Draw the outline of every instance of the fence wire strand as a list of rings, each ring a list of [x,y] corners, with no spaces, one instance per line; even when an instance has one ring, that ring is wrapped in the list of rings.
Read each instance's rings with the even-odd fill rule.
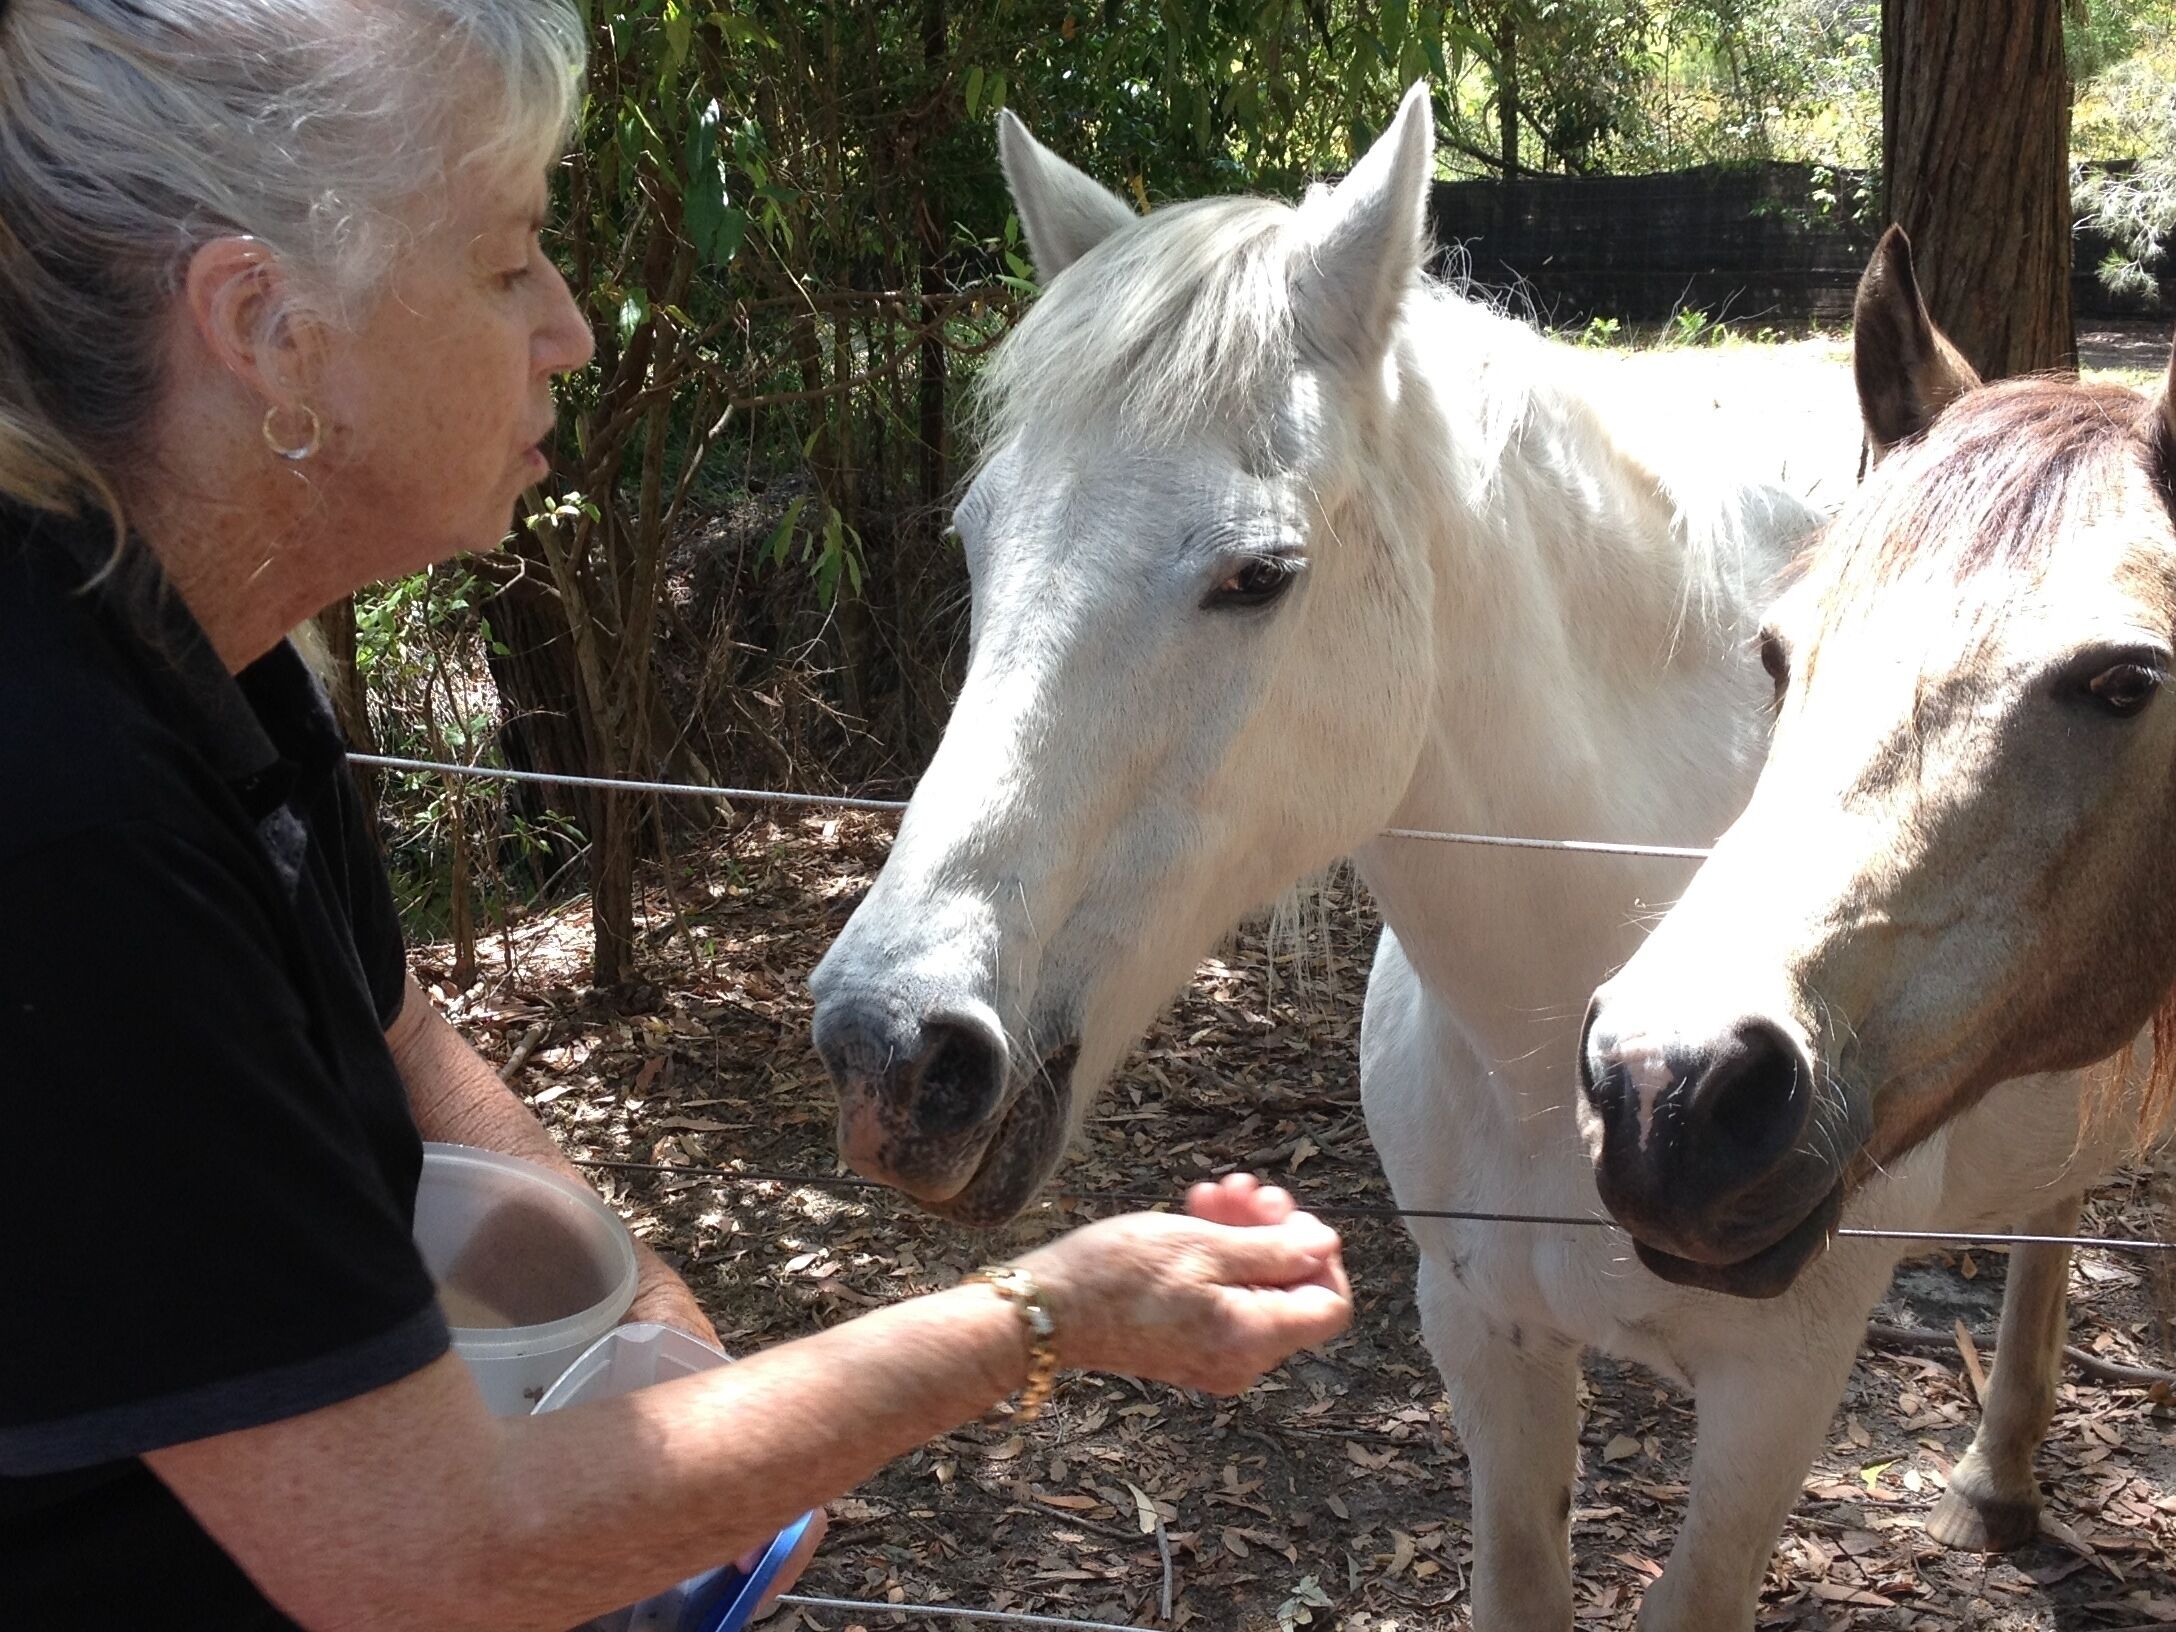
[[[351,763],[376,769],[439,774],[540,785],[574,787],[600,791],[708,798],[723,801],[895,813],[905,811],[907,802],[821,794],[573,775],[360,753],[348,755]],[[1711,852],[1708,848],[1580,840],[1564,840],[1390,827],[1380,835],[1389,838],[1574,853],[1704,860]]]
[[[1889,1229],[1849,1226],[1829,1231],[1832,1237],[1967,1246],[2045,1245],[2137,1252],[2176,1251],[2176,1240],[2045,1235],[2004,1232]],[[1524,1226],[1624,1229],[1616,1220],[1602,1216],[1518,1213],[1472,1209],[1405,1208],[1387,1204],[1344,1202],[1295,1195],[1301,1207],[1323,1218],[1408,1218]],[[883,1182],[854,1175],[757,1172],[687,1163],[664,1163],[592,1157],[569,1157],[575,1165],[604,1171],[631,1171],[739,1185],[765,1184],[839,1190],[889,1190]],[[1050,1199],[1077,1206],[1168,1206],[1172,1196],[1128,1191],[1060,1192]]]
[[[1065,1629],[1069,1632],[1157,1632],[1153,1629],[1130,1624],[1070,1618],[1024,1612],[987,1610],[941,1605],[897,1604],[784,1593],[778,1600],[779,1605],[813,1609],[839,1610],[871,1615],[882,1613]]]

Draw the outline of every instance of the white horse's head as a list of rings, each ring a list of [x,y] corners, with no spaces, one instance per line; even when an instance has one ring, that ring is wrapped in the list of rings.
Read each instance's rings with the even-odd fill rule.
[[[841,1152],[851,1164],[963,1222],[998,1223],[1024,1207],[1057,1164],[1086,1106],[1127,1047],[1204,951],[1247,911],[1346,851],[1389,817],[1417,759],[1431,701],[1430,566],[1379,519],[1415,502],[1387,448],[1400,402],[1393,356],[1402,305],[1419,280],[1433,128],[1420,88],[1346,181],[1294,208],[1253,198],[1199,201],[1141,216],[1003,117],[1002,161],[1046,291],[990,368],[988,456],[956,516],[973,583],[972,652],[964,689],[879,880],[814,975],[816,1041],[839,1094]]]

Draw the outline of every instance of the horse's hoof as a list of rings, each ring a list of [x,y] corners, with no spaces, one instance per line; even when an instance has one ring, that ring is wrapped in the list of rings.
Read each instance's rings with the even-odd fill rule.
[[[2038,1531],[2041,1501],[2036,1488],[2029,1500],[1997,1497],[1990,1493],[1972,1492],[1954,1481],[1924,1522],[1927,1535],[1950,1549],[1993,1554],[2013,1549],[2033,1540]]]

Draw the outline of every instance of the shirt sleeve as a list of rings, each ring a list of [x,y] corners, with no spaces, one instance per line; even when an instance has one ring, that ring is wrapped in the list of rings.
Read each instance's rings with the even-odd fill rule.
[[[27,1475],[80,1467],[295,1415],[392,1383],[445,1352],[447,1334],[408,1228],[413,1198],[399,1196],[372,1151],[358,1086],[325,1063],[268,906],[239,850],[144,822],[69,836],[0,866],[0,1098],[15,1155],[0,1189],[0,1220],[9,1240],[8,1300],[25,1319],[0,1351],[0,1474]]]

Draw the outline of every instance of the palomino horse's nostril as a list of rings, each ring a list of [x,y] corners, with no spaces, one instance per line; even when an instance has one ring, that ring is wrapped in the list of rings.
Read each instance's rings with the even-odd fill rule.
[[[1693,1085],[1692,1111],[1714,1144],[1714,1155],[1741,1172],[1754,1172],[1780,1159],[1799,1141],[1812,1110],[1811,1084],[1798,1048],[1776,1024],[1754,1018],[1740,1023],[1718,1046]]]

